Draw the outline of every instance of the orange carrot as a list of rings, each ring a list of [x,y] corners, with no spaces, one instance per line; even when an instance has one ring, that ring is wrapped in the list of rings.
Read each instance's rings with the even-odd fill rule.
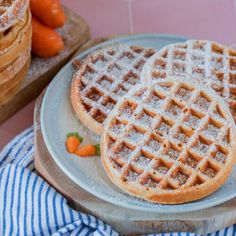
[[[96,145],[88,145],[81,147],[77,150],[76,149],[75,154],[81,157],[85,157],[89,156],[100,155],[100,145],[98,144]]]
[[[32,49],[33,53],[41,57],[50,57],[54,56],[60,52],[63,49],[64,45],[63,41],[61,37],[57,32],[50,28],[42,24],[34,17],[32,17]]]
[[[62,7],[59,0],[30,0],[30,8],[32,13],[36,16],[46,25],[50,27],[55,28],[63,26],[66,20],[66,16],[65,15]]]
[[[78,133],[69,133],[68,135],[67,133],[66,147],[68,152],[70,153],[74,153],[78,148],[83,139],[82,138]]]

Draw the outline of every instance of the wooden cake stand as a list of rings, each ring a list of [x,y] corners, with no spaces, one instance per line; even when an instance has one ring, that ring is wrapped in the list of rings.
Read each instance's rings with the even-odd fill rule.
[[[38,173],[51,185],[59,192],[68,199],[68,202],[71,207],[75,209],[98,217],[120,233],[126,235],[132,235],[163,232],[192,232],[200,234],[205,234],[216,231],[223,228],[231,225],[236,222],[236,198],[218,206],[203,210],[188,213],[174,214],[163,214],[137,211],[119,207],[101,200],[90,194],[76,184],[63,173],[56,164],[50,155],[45,144],[41,131],[40,116],[41,106],[44,95],[43,92],[36,101],[34,116],[35,167]],[[82,51],[116,36],[112,36],[91,40],[84,44],[75,54],[76,55]]]
[[[35,142],[35,167],[39,174],[51,185],[59,192],[67,198],[70,206],[77,210],[94,215],[110,225],[121,234],[129,235],[138,234],[164,232],[193,232],[203,234],[216,231],[230,225],[234,224],[236,221],[236,198],[224,204],[204,210],[189,213],[173,214],[168,214],[148,213],[122,208],[99,199],[85,191],[73,182],[61,171],[52,158],[49,153],[46,146],[42,135],[40,123],[40,115],[41,105],[44,95],[42,93],[35,106],[34,122]]]

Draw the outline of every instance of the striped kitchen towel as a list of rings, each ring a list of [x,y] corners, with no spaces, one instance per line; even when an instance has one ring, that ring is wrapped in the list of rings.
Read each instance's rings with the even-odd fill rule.
[[[108,235],[115,236],[120,234],[112,229],[111,227],[94,217],[74,210],[69,207],[65,198],[58,193],[34,172],[33,155],[34,150],[33,139],[33,129],[31,128],[26,130],[7,145],[0,154],[0,236],[10,235],[92,235],[96,236],[101,235]],[[209,235],[226,236],[231,236],[236,235],[236,225]],[[172,233],[168,234],[155,234],[159,236],[196,236],[196,234],[188,233]]]

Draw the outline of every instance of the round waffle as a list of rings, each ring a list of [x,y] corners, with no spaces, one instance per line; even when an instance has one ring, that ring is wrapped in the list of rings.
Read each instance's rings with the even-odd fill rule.
[[[32,34],[31,25],[31,17],[29,12],[28,11],[29,16],[27,22],[27,23],[23,29],[19,32],[19,36],[17,38],[16,42],[13,43],[16,45],[12,45],[4,54],[0,55],[0,91],[3,91],[4,87],[7,87],[13,82],[12,79],[19,71],[23,67],[30,56],[31,44],[31,32]]]
[[[102,161],[106,172],[114,184],[129,194],[157,203],[174,204],[188,202],[202,198],[217,190],[225,181],[231,173],[236,158],[235,154],[236,148],[236,130],[234,121],[228,107],[220,97],[216,95],[212,89],[206,89],[190,80],[175,79],[170,77],[168,79],[157,82],[152,86],[141,84],[135,87],[119,101],[105,123],[101,146],[102,152]]]
[[[16,93],[19,88],[21,83],[25,77],[27,71],[29,66],[30,61],[31,41],[32,30],[31,21],[31,15],[29,7],[29,0],[0,0],[0,66],[0,105],[4,104]]]
[[[2,91],[0,94],[0,106],[1,106],[7,103],[11,98],[11,97],[15,95],[19,89],[22,83],[22,81],[25,77],[28,71],[28,70],[30,63],[31,58],[29,53],[28,60],[24,65],[18,73],[12,79],[10,84],[9,82],[9,86],[3,90]]]
[[[30,62],[31,54],[31,47],[28,47],[25,51],[20,54],[17,59],[8,66],[3,68],[0,67],[0,89],[1,93],[6,90],[13,86],[14,86],[15,83],[20,83],[24,78],[25,77],[16,76],[22,69],[26,65],[29,60]]]
[[[128,92],[130,88],[140,80],[140,75],[143,65],[149,57],[151,57],[154,53],[154,49],[147,49],[137,46],[116,45],[104,48],[88,56],[82,63],[78,70],[74,75],[71,87],[71,101],[76,114],[85,126],[97,134],[101,134],[103,127],[103,123],[119,99]]]
[[[30,10],[28,9],[23,19],[16,24],[9,32],[2,37],[0,37],[0,62],[1,68],[5,66],[6,66],[13,61],[27,48],[31,45],[32,28],[31,23],[31,17]]]
[[[230,107],[231,113],[236,121],[236,51],[226,46],[210,41],[190,40],[184,43],[170,45],[165,47],[148,60],[143,69],[142,78],[145,82],[153,82],[165,79],[170,76],[184,78],[193,78],[193,79],[203,83],[207,86],[213,88],[218,95],[222,96]]]
[[[29,5],[29,1],[27,0],[0,0],[0,33],[4,32],[3,33],[11,27],[15,25],[18,21],[22,20],[23,16],[25,15],[26,9],[27,9]]]

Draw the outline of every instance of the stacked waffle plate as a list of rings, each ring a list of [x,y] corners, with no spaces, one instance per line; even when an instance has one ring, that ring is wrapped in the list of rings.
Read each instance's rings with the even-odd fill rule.
[[[235,163],[236,139],[235,113],[236,105],[236,52],[226,46],[209,41],[190,40],[184,43],[169,45],[157,52],[150,48],[144,48],[137,46],[115,45],[104,48],[88,56],[79,65],[73,77],[71,88],[71,100],[76,114],[83,124],[94,132],[102,135],[101,145],[103,166],[105,171],[115,185],[129,194],[155,203],[175,204],[194,201],[209,195],[222,186],[229,176]]]
[[[4,105],[10,97],[14,95],[18,89],[27,72],[30,62],[31,38],[32,29],[31,28],[31,16],[29,8],[29,4],[28,0],[2,0],[0,3],[0,105]]]

